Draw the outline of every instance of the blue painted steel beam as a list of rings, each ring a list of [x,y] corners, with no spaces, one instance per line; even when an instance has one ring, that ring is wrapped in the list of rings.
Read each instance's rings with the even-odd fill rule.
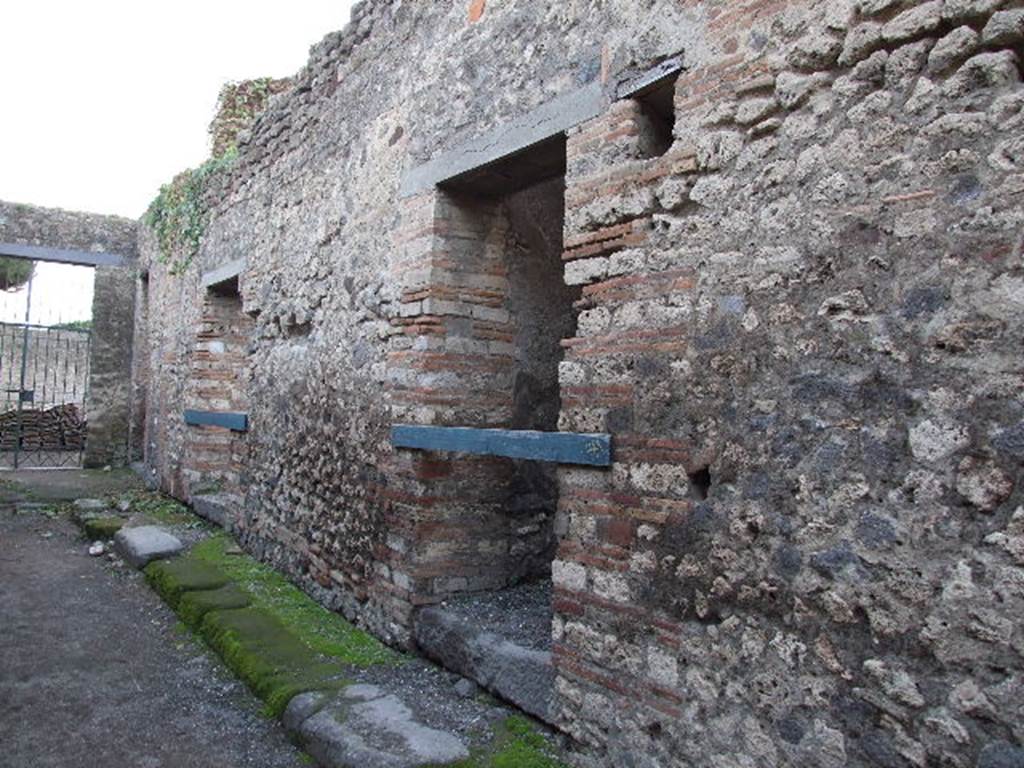
[[[611,436],[606,434],[553,432],[410,425],[392,425],[392,443],[395,447],[437,451],[447,451],[508,457],[566,464],[577,464],[608,467],[611,463]]]
[[[215,426],[229,429],[238,432],[248,432],[248,413],[216,412],[193,410],[185,410],[184,417],[186,424],[194,426]]]

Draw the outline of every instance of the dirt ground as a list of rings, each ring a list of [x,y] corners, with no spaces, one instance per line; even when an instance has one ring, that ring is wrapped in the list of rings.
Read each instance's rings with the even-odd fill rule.
[[[177,628],[176,616],[146,586],[138,573],[116,569],[104,558],[90,558],[76,528],[67,519],[49,518],[37,509],[17,512],[11,504],[18,497],[36,503],[60,496],[98,495],[132,479],[50,472],[50,478],[33,477],[13,491],[8,479],[0,502],[0,540],[0,768],[80,768],[84,766],[115,766],[126,768],[297,768],[308,764],[277,723],[259,715],[259,702],[202,647]]]

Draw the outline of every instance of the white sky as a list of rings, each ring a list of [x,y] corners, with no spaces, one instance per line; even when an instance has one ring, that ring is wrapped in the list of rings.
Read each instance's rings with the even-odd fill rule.
[[[119,215],[138,218],[163,184],[183,169],[201,164],[209,154],[208,128],[220,87],[227,81],[294,74],[305,63],[309,48],[326,34],[346,26],[352,0],[294,0],[272,3],[261,0],[175,0],[159,3],[122,0],[52,0],[48,2],[6,2],[0,15],[0,93],[5,113],[0,120],[0,200]],[[63,321],[88,318],[92,284],[71,276],[78,271],[66,266],[48,265],[38,270],[32,299],[42,316],[59,306]],[[18,315],[12,296],[0,295],[0,320],[23,320],[24,297]]]

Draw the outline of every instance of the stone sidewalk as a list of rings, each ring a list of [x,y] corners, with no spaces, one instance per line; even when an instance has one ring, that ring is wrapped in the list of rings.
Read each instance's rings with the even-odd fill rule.
[[[565,742],[481,691],[473,683],[415,656],[396,653],[311,600],[281,575],[245,555],[237,543],[167,497],[144,491],[132,475],[79,472],[10,474],[0,477],[0,768],[120,765],[136,768],[227,768],[319,765],[373,768],[449,765],[465,768],[562,768]],[[151,563],[131,557],[132,541],[152,531],[174,542],[176,550]]]
[[[18,514],[4,508],[0,518],[0,768],[79,768],[87,764],[142,768],[297,768],[308,765],[277,722],[259,715],[260,703],[205,649],[176,628],[177,618],[134,572],[119,573],[88,555],[77,530],[67,519],[50,519],[37,510]]]

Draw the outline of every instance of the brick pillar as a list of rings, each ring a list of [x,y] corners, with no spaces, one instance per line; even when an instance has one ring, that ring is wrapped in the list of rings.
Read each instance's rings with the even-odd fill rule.
[[[646,587],[655,568],[648,542],[691,513],[690,473],[700,459],[684,441],[646,431],[644,410],[658,386],[658,367],[683,358],[689,332],[672,306],[688,302],[697,278],[691,268],[664,264],[657,260],[657,215],[664,200],[687,199],[678,193],[696,169],[695,152],[676,144],[660,157],[650,158],[647,122],[639,103],[627,100],[615,103],[606,114],[573,130],[569,135],[564,262],[566,282],[583,287],[576,338],[565,340],[566,354],[559,371],[562,394],[560,429],[567,431],[600,431],[613,433],[614,463],[611,470],[560,467],[560,543],[554,567],[554,658],[557,670],[555,715],[561,726],[581,741],[601,747],[608,735],[598,725],[615,720],[613,713],[636,709],[652,720],[682,716],[666,650],[679,642],[678,627],[659,607],[645,603]],[[615,644],[600,641],[615,636]]]
[[[249,409],[247,387],[249,375],[248,348],[253,322],[242,310],[241,300],[237,294],[223,295],[207,293],[191,361],[190,374],[185,397],[185,408],[206,411],[247,413]],[[234,500],[239,504],[244,496],[244,469],[247,456],[246,434],[212,426],[189,426],[187,433],[183,472],[189,497],[199,494],[217,493]]]

